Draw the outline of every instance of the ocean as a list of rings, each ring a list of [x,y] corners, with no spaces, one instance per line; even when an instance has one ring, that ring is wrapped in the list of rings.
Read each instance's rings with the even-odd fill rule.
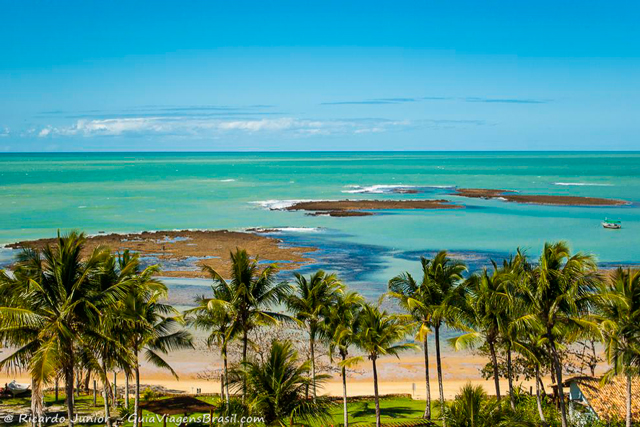
[[[337,272],[348,284],[373,299],[385,292],[388,279],[403,271],[418,271],[417,258],[445,248],[468,263],[471,271],[480,268],[490,260],[509,256],[518,246],[535,258],[546,241],[567,240],[573,249],[593,253],[603,266],[639,264],[640,256],[640,153],[597,152],[301,152],[297,153],[84,153],[62,154],[0,154],[0,245],[24,239],[54,236],[57,230],[79,229],[88,233],[178,229],[222,229],[275,228],[274,234],[287,244],[317,247],[315,264],[302,268],[302,273],[319,268]],[[386,211],[375,216],[353,217],[310,216],[302,212],[275,210],[298,200],[334,200],[347,198],[392,199],[444,198],[466,207],[462,209]],[[568,195],[622,199],[631,203],[624,207],[545,206],[466,198],[450,194],[458,187],[515,190],[523,194]],[[185,296],[208,281],[170,279],[170,287],[185,287]],[[600,223],[605,217],[622,220],[622,230],[605,230]],[[5,248],[0,251],[0,266],[9,264],[13,254]],[[415,194],[397,194],[392,190],[399,187],[421,190]]]

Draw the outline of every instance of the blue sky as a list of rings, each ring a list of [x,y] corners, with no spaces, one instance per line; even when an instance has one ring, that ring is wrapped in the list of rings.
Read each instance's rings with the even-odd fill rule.
[[[636,150],[640,145],[640,2],[553,1],[521,2],[497,1],[388,2],[290,1],[26,1],[0,0],[0,151],[295,150]]]

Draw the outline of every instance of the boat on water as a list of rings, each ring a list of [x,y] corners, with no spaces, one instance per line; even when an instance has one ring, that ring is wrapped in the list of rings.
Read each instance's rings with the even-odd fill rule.
[[[23,384],[17,383],[14,379],[13,381],[7,384],[7,390],[15,397],[19,395],[23,394],[29,391],[31,385],[27,384]]]
[[[609,229],[620,229],[622,228],[621,221],[617,220],[610,220],[606,218],[605,219],[602,223],[602,227]]]

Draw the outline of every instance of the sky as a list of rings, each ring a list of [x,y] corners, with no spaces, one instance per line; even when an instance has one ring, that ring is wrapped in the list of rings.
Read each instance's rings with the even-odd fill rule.
[[[637,1],[438,1],[244,1],[90,1],[0,0],[0,152],[105,151],[450,150],[638,150],[640,146],[640,5]]]

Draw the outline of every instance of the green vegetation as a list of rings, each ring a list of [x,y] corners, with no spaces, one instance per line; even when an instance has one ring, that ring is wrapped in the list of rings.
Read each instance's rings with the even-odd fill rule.
[[[175,350],[193,347],[193,338],[184,328],[187,324],[207,332],[207,344],[223,357],[221,398],[201,398],[216,405],[215,415],[239,414],[263,417],[268,425],[352,425],[417,420],[449,427],[518,426],[570,426],[563,390],[563,374],[572,361],[574,345],[594,350],[587,364],[593,372],[596,364],[595,341],[603,342],[611,368],[602,381],[621,375],[626,379],[627,426],[631,426],[631,379],[640,373],[640,272],[628,270],[599,272],[592,256],[571,252],[564,242],[546,244],[539,258],[533,262],[523,252],[479,272],[467,273],[465,265],[441,251],[433,259],[421,258],[422,278],[418,281],[407,272],[390,279],[388,296],[403,311],[398,314],[366,301],[330,274],[319,271],[307,277],[295,275],[294,283],[276,282],[276,265],[263,266],[241,248],[230,254],[231,276],[228,280],[210,268],[206,270],[212,278],[211,294],[196,297],[196,306],[182,314],[166,303],[167,288],[153,277],[159,272],[156,266],[141,269],[138,257],[127,252],[114,256],[106,247],[84,253],[84,235],[73,232],[41,250],[24,250],[10,274],[0,271],[0,340],[16,350],[0,362],[0,367],[28,371],[31,377],[32,399],[5,399],[3,405],[28,407],[38,417],[52,404],[53,396],[42,391],[61,379],[65,387],[56,404],[63,405],[71,426],[73,414],[103,412],[108,426],[113,422],[128,422],[128,415],[140,413],[140,402],[165,398],[151,390],[140,391],[140,357],[178,377],[164,357]],[[474,348],[489,359],[483,373],[494,380],[495,397],[488,396],[483,389],[466,385],[452,402],[444,402],[440,332],[446,327],[460,332],[448,342],[455,349]],[[417,347],[412,340],[423,346],[427,403],[403,398],[384,398],[378,394],[378,358]],[[364,357],[372,364],[374,399],[348,400],[347,371],[357,364],[365,366]],[[342,404],[317,394],[317,388],[328,376],[318,369],[319,351],[324,351],[343,384]],[[292,339],[273,339],[259,346],[252,334],[271,329],[282,323],[304,330],[303,352]],[[433,334],[440,402],[431,402],[429,362],[429,338]],[[123,400],[114,391],[108,375],[118,370],[125,373],[127,391]],[[536,395],[529,396],[515,385],[519,377],[536,379]],[[547,394],[540,379],[548,373],[557,385],[558,397]],[[91,378],[102,383],[102,393],[94,403],[89,387]],[[129,377],[135,378],[133,406],[129,398]],[[500,389],[500,378],[507,378],[508,392]],[[276,307],[286,307],[288,312],[277,312]]]

